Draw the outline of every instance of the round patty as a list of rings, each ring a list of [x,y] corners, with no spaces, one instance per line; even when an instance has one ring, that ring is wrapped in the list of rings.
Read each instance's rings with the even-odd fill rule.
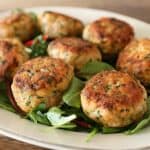
[[[122,50],[130,41],[133,38],[134,34],[133,30],[131,26],[125,22],[114,18],[108,18],[104,17],[106,18],[102,18],[91,23],[86,26],[83,32],[83,37],[84,39],[96,44],[97,44],[104,56],[104,59],[109,59],[107,58],[113,57],[118,54],[118,52]]]
[[[45,103],[47,107],[49,107],[57,105],[61,102],[61,95],[63,91],[67,88],[73,76],[73,68],[72,66],[65,63],[61,60],[59,59],[55,59],[48,57],[37,57],[37,58],[30,60],[23,64],[14,77],[13,82],[11,87],[14,98],[17,104],[24,112],[28,112],[30,111],[37,106],[42,102],[44,102]]]
[[[28,55],[25,51],[25,49],[21,42],[18,39],[12,38],[13,39],[9,38],[2,38],[4,39],[0,39],[0,79],[4,79],[7,76],[12,77],[17,70],[20,65],[26,61],[27,61],[28,57]]]
[[[144,88],[141,84],[126,73],[124,73],[116,71],[104,71],[104,72],[96,74],[95,76],[90,79],[81,93],[81,102],[84,113],[90,118],[94,120],[98,123],[108,127],[123,127],[135,122],[142,118],[144,114],[147,110],[147,105],[146,101],[147,97],[147,94]]]
[[[30,15],[26,13],[21,12],[19,13],[14,13],[9,16],[5,18],[0,20],[0,37],[5,37],[9,38],[12,37],[16,37],[20,39],[22,41],[26,41],[30,39],[34,36],[38,29],[37,30],[38,26],[37,28],[37,23]]]
[[[82,22],[75,18],[59,13],[48,11],[46,11],[40,15],[39,18],[39,22],[41,29],[43,33],[49,36],[49,38],[54,38],[68,36],[80,36],[84,27]]]
[[[150,86],[150,39],[143,39],[139,40],[135,40],[130,43],[119,55],[117,63],[117,68],[122,71],[127,72],[132,75],[139,79],[142,83],[148,86]]]
[[[70,64],[74,66],[77,70],[79,69],[90,60],[101,60],[101,55],[98,49],[95,45],[92,44],[87,41],[83,40],[79,38],[71,37],[67,37],[63,38],[57,39],[51,42],[48,47],[48,51],[47,49],[49,56],[50,56],[54,58],[60,58],[64,60],[65,62]]]

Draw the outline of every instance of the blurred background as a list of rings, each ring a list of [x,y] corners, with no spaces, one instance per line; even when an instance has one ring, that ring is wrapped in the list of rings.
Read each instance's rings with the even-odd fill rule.
[[[85,7],[101,9],[104,9],[113,11],[117,12],[134,17],[146,21],[150,23],[150,14],[149,16],[150,10],[150,0],[0,0],[0,10],[3,10],[21,7],[21,8],[25,7],[44,6],[68,6]]]

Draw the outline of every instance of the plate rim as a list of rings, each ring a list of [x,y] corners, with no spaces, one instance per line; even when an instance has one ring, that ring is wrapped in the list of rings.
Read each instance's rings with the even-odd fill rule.
[[[83,148],[81,147],[68,146],[62,144],[58,144],[49,143],[43,141],[42,141],[32,138],[26,136],[20,135],[19,134],[8,131],[1,128],[0,129],[0,134],[4,135],[9,138],[10,138],[23,142],[36,146],[38,146],[42,148],[43,146],[43,148],[51,148],[59,150],[83,150]],[[122,149],[125,150],[144,150],[150,148],[150,146],[147,146],[143,147],[128,149]],[[99,149],[95,148],[92,150],[109,150],[111,149],[106,149],[102,148],[104,149],[98,148]],[[89,148],[84,148],[84,150],[91,150],[90,148],[88,149]],[[50,147],[49,146],[49,144],[52,146]],[[31,142],[32,140],[32,144]],[[116,148],[115,150],[117,150]]]

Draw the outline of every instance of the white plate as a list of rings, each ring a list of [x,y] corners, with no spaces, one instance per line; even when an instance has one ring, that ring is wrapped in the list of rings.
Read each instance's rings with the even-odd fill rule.
[[[0,109],[0,133],[13,138],[36,145],[47,148],[59,149],[63,150],[70,149],[68,150],[75,149],[90,149],[94,150],[101,149],[115,149],[113,150],[122,149],[139,149],[143,148],[150,147],[150,127],[146,128],[137,134],[128,136],[123,134],[109,134],[105,135],[101,134],[96,135],[91,141],[87,143],[85,139],[87,135],[86,133],[80,133],[60,130],[49,127],[42,125],[37,125],[27,120],[20,118],[19,116],[7,111]],[[51,10],[61,12],[78,18],[82,20],[86,23],[90,22],[100,17],[105,16],[111,16],[119,18],[128,22],[135,28],[136,37],[150,37],[150,24],[145,23],[141,21],[122,15],[106,11],[101,10],[87,9],[83,8],[63,7],[41,7],[39,8],[31,8],[26,10],[37,12],[35,13],[40,13],[46,10]],[[4,12],[0,14],[1,18],[9,12]]]

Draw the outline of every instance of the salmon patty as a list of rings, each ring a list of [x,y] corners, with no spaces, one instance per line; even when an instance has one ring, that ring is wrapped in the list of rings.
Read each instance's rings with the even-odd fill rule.
[[[25,47],[23,45],[18,39],[14,38],[0,38],[0,78],[1,80],[5,78],[6,77],[13,77],[13,76],[17,70],[20,65],[24,63],[24,62],[28,60],[29,57],[25,50]]]
[[[105,18],[101,18],[87,25],[84,29],[83,34],[83,38],[97,45],[101,51],[103,55],[104,59],[106,59],[106,60],[114,57],[129,43],[134,36],[134,34],[133,30],[131,26],[125,22],[114,18],[110,18],[104,17]]]
[[[141,119],[147,110],[147,101],[146,103],[147,95],[146,91],[144,88],[141,84],[126,73],[124,73],[117,71],[105,71],[95,75],[95,76],[90,79],[81,93],[81,100],[82,108],[85,114],[90,118],[100,124],[102,124],[107,127],[123,127],[135,122]]]
[[[87,41],[83,40],[79,38],[71,37],[67,37],[63,38],[60,38],[55,40],[50,43],[47,50],[49,55],[50,56],[54,58],[59,58],[64,60],[65,62],[70,64],[74,66],[74,68],[78,70],[85,64],[90,60],[101,60],[101,55],[98,49],[95,45],[92,44]]]
[[[32,59],[23,64],[14,77],[13,82],[11,86],[12,91],[15,101],[22,111],[26,112],[26,113],[32,110],[36,107],[41,103],[44,102],[48,108],[57,105],[61,102],[61,96],[63,91],[67,89],[71,80],[73,76],[73,68],[72,66],[65,63],[61,60],[48,57],[39,57]]]
[[[117,68],[122,71],[127,72],[133,76],[134,76],[141,81],[144,85],[149,86],[150,86],[150,39],[142,39],[138,40],[133,40],[119,55],[117,62]]]
[[[67,36],[78,36],[82,35],[82,31],[84,27],[83,23],[79,20],[75,18],[59,13],[50,11],[46,11],[40,15],[39,16],[38,18],[41,30],[43,33],[49,36],[49,38],[55,38]]]
[[[26,41],[33,38],[35,34],[38,30],[38,28],[37,21],[31,17],[32,16],[28,14],[23,12],[19,12],[21,13],[13,13],[9,16],[0,20],[0,37],[3,38],[9,38],[16,37],[20,39],[22,41]]]

